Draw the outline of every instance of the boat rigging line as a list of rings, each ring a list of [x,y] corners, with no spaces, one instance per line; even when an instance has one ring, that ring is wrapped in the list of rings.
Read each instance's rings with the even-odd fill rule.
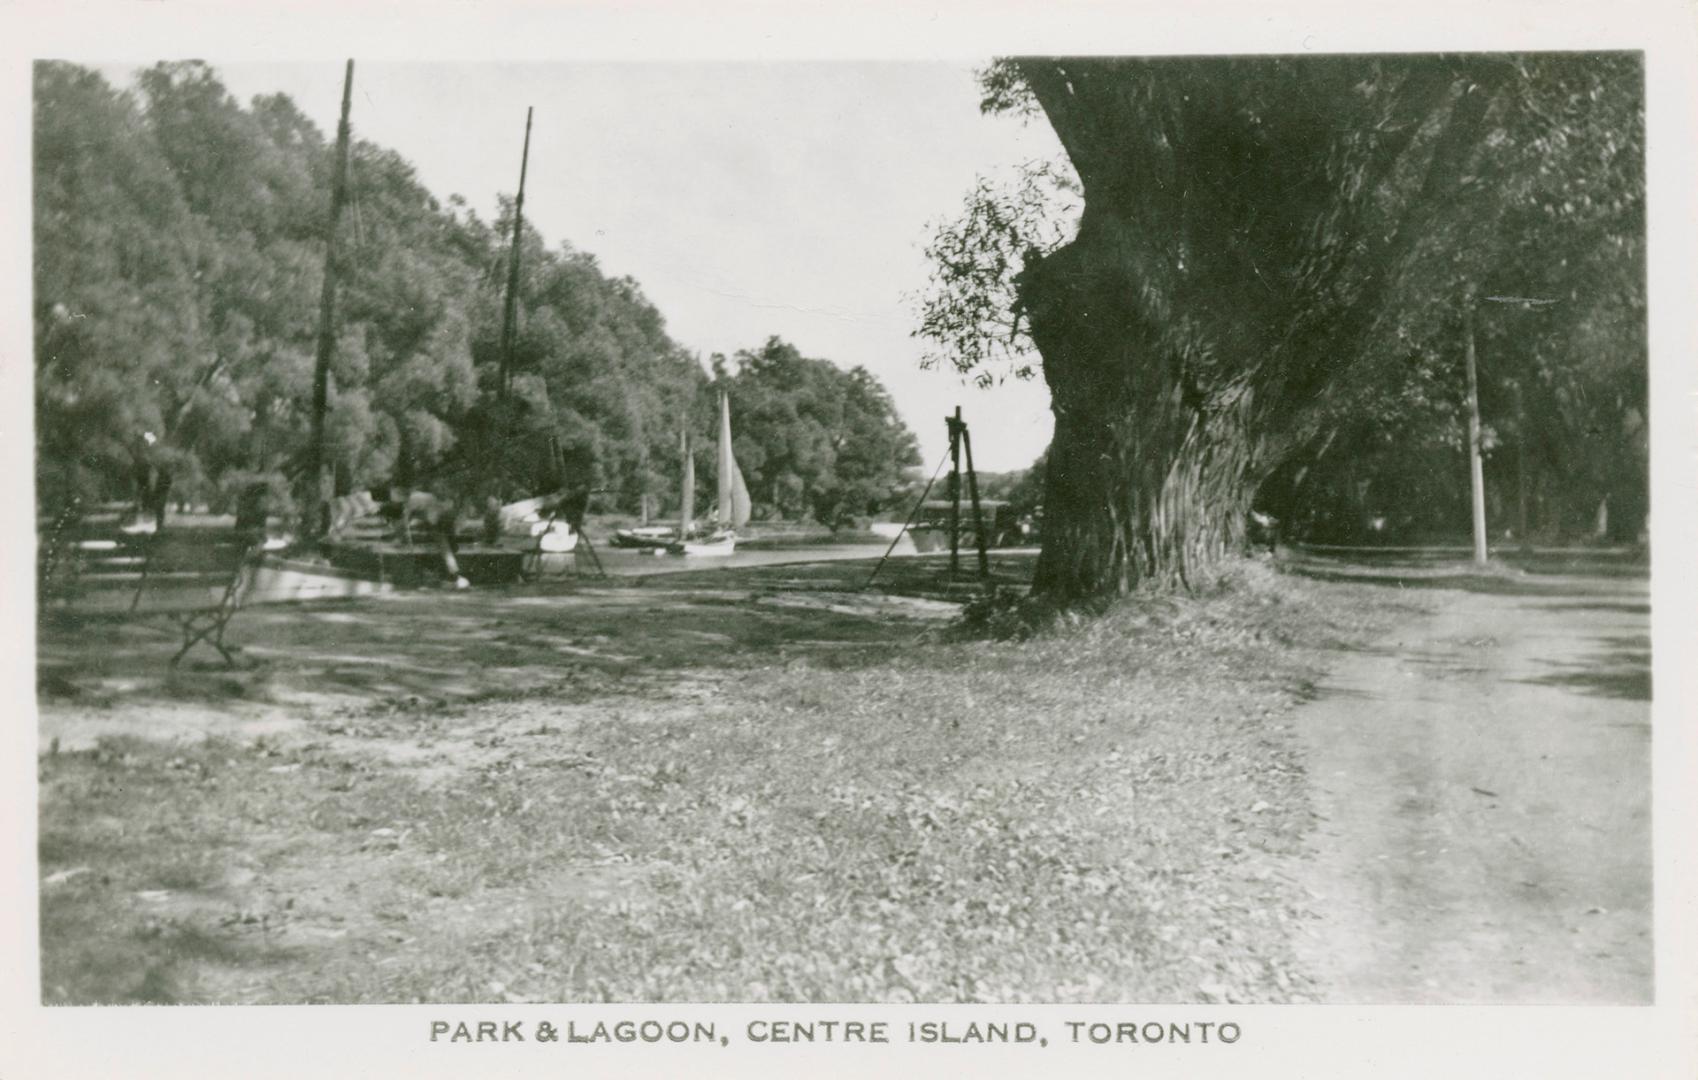
[[[902,537],[908,532],[936,481],[941,474],[945,464],[951,460],[954,450],[953,440],[950,449],[945,451],[932,475],[912,509],[901,530],[893,537],[889,546],[872,571],[862,588],[870,588]]]

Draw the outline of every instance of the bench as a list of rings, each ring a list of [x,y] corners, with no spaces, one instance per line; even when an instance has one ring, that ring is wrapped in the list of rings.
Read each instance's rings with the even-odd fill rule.
[[[134,536],[111,530],[93,530],[53,537],[54,550],[43,550],[53,569],[42,593],[45,607],[80,618],[157,619],[174,626],[182,643],[169,662],[174,668],[195,645],[205,643],[216,649],[228,665],[235,666],[235,658],[224,640],[225,629],[247,600],[263,548],[255,541],[228,529],[188,528]]]

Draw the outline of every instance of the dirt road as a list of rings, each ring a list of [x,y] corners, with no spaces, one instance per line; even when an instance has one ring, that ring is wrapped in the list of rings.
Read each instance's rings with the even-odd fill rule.
[[[1652,998],[1649,611],[1647,582],[1629,574],[1514,574],[1474,577],[1450,568],[1403,564],[1368,569],[1319,564],[1318,576],[1362,579],[1390,589],[1419,589],[1433,612],[1366,652],[1347,657],[1294,717],[1309,754],[1320,820],[1305,883],[1321,916],[1301,946],[1332,1003],[1647,1003]]]

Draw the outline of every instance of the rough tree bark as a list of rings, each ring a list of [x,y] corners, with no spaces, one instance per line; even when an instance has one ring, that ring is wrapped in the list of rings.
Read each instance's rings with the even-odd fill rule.
[[[1043,373],[1051,392],[1055,424],[1045,477],[1045,539],[1033,585],[1037,591],[1069,597],[1127,591],[1146,578],[1188,584],[1189,575],[1241,544],[1253,473],[1250,436],[1244,427],[1247,392],[1233,402],[1205,398],[1197,387],[1184,383],[1182,365],[1163,352],[1160,328],[1148,324],[1137,307],[1118,301],[1136,287],[1110,226],[1081,233],[1081,240],[1027,267],[1020,284],[1033,339],[1044,359]]]
[[[1076,238],[1044,257],[1030,252],[1015,288],[1051,394],[1055,425],[1046,476],[1044,541],[1033,588],[1062,599],[1126,592],[1144,580],[1191,585],[1226,553],[1241,549],[1255,487],[1295,448],[1320,435],[1305,419],[1373,328],[1388,291],[1480,139],[1490,94],[1483,78],[1466,79],[1438,61],[1396,72],[1398,92],[1366,113],[1350,93],[1363,74],[1338,65],[1317,76],[1279,72],[1286,106],[1315,97],[1308,116],[1253,115],[1257,103],[1236,91],[1226,62],[1044,59],[1018,62],[1018,70],[1070,157],[1084,190],[1084,209]]]

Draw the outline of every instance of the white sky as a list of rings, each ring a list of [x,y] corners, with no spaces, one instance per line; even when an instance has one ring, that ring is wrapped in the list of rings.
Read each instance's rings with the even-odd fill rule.
[[[921,251],[931,222],[955,216],[977,175],[1008,176],[1019,162],[1061,154],[1048,125],[980,115],[972,65],[925,62],[439,63],[360,62],[357,57],[351,121],[357,136],[396,150],[415,164],[422,182],[440,197],[461,193],[484,216],[493,216],[497,193],[516,189],[526,105],[535,107],[525,214],[553,247],[563,240],[598,257],[605,272],[636,278],[681,345],[704,355],[753,348],[775,333],[810,355],[868,368],[885,383],[920,442],[929,470],[947,446],[942,417],[959,403],[973,431],[976,465],[987,472],[1025,467],[1046,447],[1052,427],[1042,380],[981,390],[948,373],[920,371],[914,295],[924,288],[929,270]],[[224,64],[212,61],[227,87],[244,104],[259,93],[283,92],[333,137],[343,74],[338,62]],[[117,85],[130,85],[134,65],[105,65],[101,70]]]

